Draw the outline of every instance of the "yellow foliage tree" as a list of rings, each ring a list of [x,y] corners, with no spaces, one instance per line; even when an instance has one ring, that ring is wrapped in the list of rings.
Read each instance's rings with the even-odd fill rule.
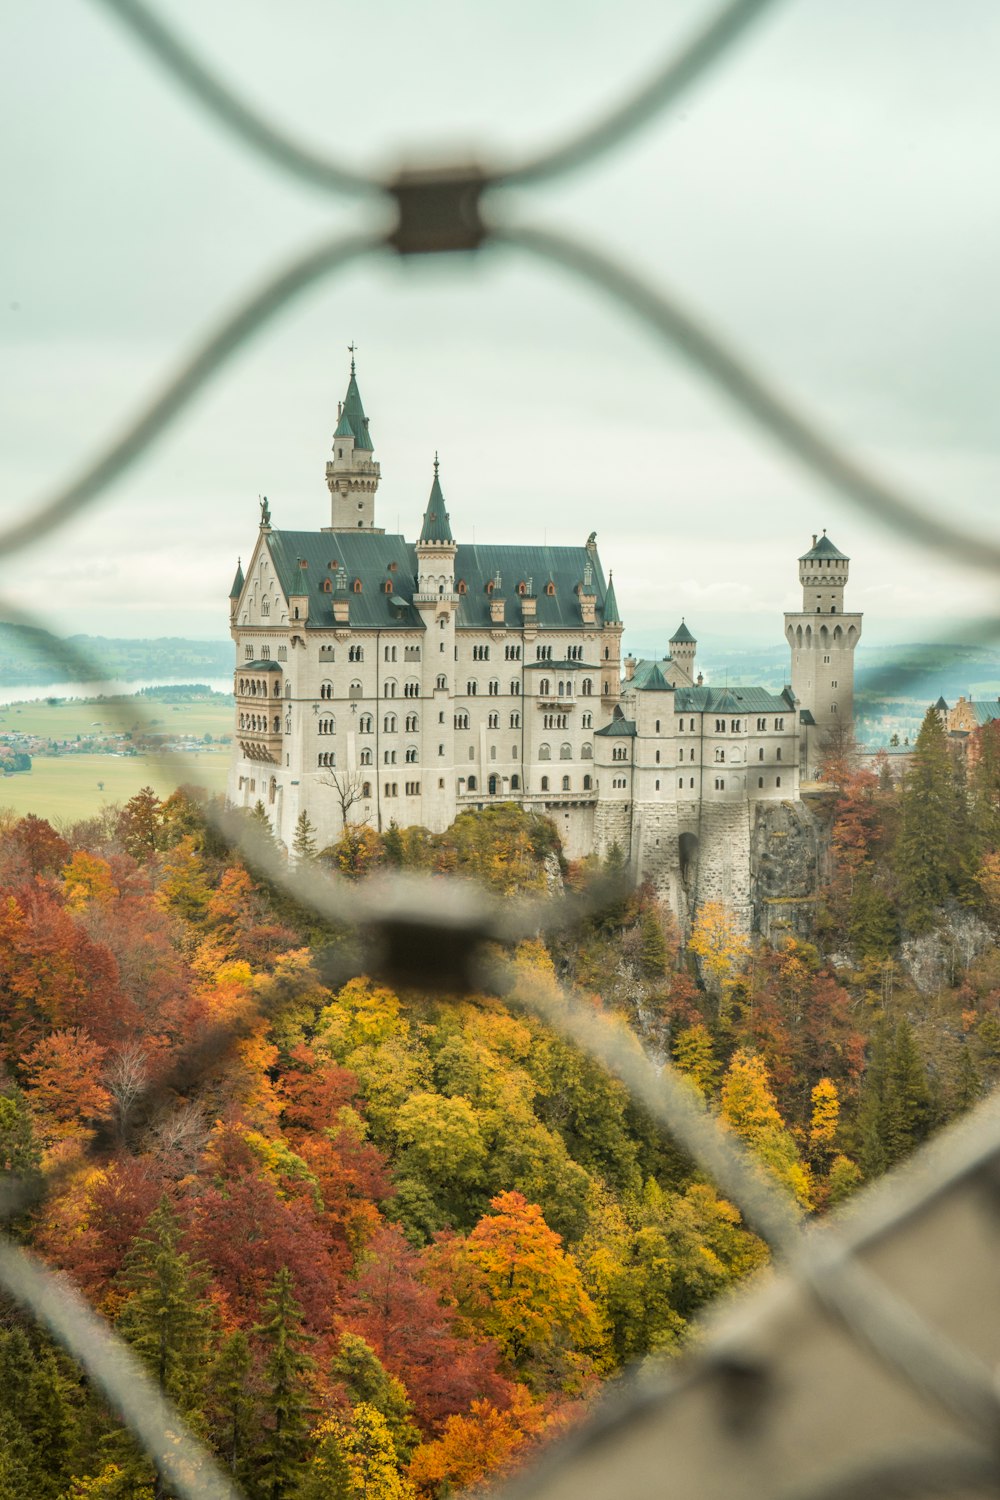
[[[65,903],[71,910],[82,912],[92,905],[107,906],[120,894],[114,882],[110,866],[107,861],[80,849],[63,868],[61,875]]]
[[[839,1123],[840,1103],[838,1091],[833,1081],[828,1078],[821,1078],[811,1091],[812,1110],[809,1137],[810,1148],[814,1156],[825,1156],[832,1151]]]
[[[678,1070],[688,1077],[702,1096],[706,1097],[714,1091],[718,1082],[720,1067],[715,1055],[711,1036],[705,1024],[698,1023],[677,1033],[673,1046],[673,1061]]]
[[[770,1172],[793,1196],[804,1209],[812,1208],[812,1188],[809,1170],[800,1160],[794,1139],[782,1120],[763,1059],[743,1049],[736,1052],[723,1079],[720,1098],[720,1107],[723,1118]]]
[[[702,976],[706,986],[720,1001],[720,1008],[725,1009],[732,990],[744,971],[751,952],[750,942],[740,930],[733,915],[725,905],[719,902],[705,902],[698,908],[687,947],[698,958]]]

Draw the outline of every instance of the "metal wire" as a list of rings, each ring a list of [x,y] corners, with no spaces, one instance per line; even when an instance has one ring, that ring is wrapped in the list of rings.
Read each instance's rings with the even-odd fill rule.
[[[281,172],[332,194],[346,194],[400,207],[400,224],[329,236],[282,266],[225,318],[142,411],[99,457],[0,533],[0,556],[11,556],[93,504],[141,457],[229,359],[299,294],[356,261],[393,245],[404,253],[468,249],[482,242],[544,262],[613,298],[672,350],[683,355],[748,416],[816,475],[882,523],[969,567],[992,572],[1000,567],[1000,543],[971,536],[852,456],[677,298],[648,284],[607,255],[550,229],[513,222],[501,188],[537,184],[578,169],[619,144],[701,79],[758,21],[775,0],[732,0],[623,104],[566,142],[492,174],[474,166],[381,182],[290,137],[231,89],[140,0],[100,1],[210,118]],[[828,1229],[804,1235],[793,1204],[705,1109],[671,1067],[655,1068],[634,1040],[561,995],[557,998],[527,991],[510,966],[495,961],[495,946],[566,928],[594,911],[606,892],[583,901],[496,903],[481,891],[452,882],[444,902],[437,883],[398,878],[363,893],[345,881],[307,879],[249,839],[244,819],[210,812],[211,823],[238,848],[252,870],[325,920],[352,929],[357,953],[342,963],[342,978],[357,971],[415,982],[443,977],[457,993],[485,987],[530,1011],[614,1072],[771,1245],[793,1276],[861,1347],[982,1441],[944,1446],[828,1474],[813,1488],[775,1491],[781,1500],[844,1500],[997,1488],[998,1395],[993,1373],[977,1358],[927,1326]],[[0,1240],[0,1283],[79,1360],[183,1500],[234,1500],[237,1491],[190,1435],[126,1348],[67,1286],[25,1252]],[[153,1082],[136,1106],[141,1121],[172,1092],[194,1085],[242,1033],[236,1022],[191,1040],[166,1077]],[[72,672],[101,677],[100,668],[73,644],[58,642],[51,653]],[[1000,1154],[1000,1109],[982,1116],[986,1145]],[[1000,620],[971,627],[969,640],[994,639]],[[407,213],[424,205],[402,233],[405,178]],[[7,617],[27,623],[29,616],[0,603]],[[169,755],[164,760],[183,777],[188,765]],[[8,1211],[26,1201],[8,1192]],[[111,699],[105,707],[115,717],[125,712]]]

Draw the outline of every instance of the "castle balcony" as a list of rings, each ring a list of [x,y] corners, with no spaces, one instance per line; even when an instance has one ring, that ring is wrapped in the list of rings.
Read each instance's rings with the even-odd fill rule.
[[[415,592],[412,597],[415,606],[446,604],[457,605],[460,597],[457,592],[446,593],[430,592]]]
[[[282,759],[282,734],[267,734],[239,735],[238,741],[242,755],[248,760],[281,765]]]

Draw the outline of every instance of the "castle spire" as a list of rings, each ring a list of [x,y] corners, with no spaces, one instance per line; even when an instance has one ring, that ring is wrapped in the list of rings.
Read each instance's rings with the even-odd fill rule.
[[[422,524],[419,543],[453,544],[454,540],[439,478],[439,457],[435,451],[433,481]]]
[[[609,574],[609,578],[603,606],[603,620],[605,625],[622,623],[613,586],[613,574]]]
[[[326,463],[326,480],[332,501],[330,530],[375,530],[374,502],[380,476],[380,466],[373,458],[373,445],[356,375],[356,345],[353,341],[347,348],[351,356],[349,380],[344,400],[338,404],[338,420],[333,439],[332,458]]]

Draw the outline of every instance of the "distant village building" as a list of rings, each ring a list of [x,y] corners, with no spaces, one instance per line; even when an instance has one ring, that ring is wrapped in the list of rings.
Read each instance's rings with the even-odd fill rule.
[[[228,798],[233,806],[263,805],[278,838],[290,849],[300,813],[307,812],[321,847],[336,841],[348,821],[444,830],[463,809],[509,800],[553,818],[570,858],[619,847],[640,877],[651,879],[683,919],[704,898],[726,899],[750,927],[761,860],[759,808],[785,808],[783,840],[810,822],[799,798],[800,778],[815,778],[829,731],[850,728],[853,711],[853,654],[861,632],[861,615],[843,612],[849,561],[823,534],[799,560],[803,609],[785,616],[792,682],[778,694],[756,687],[716,688],[696,671],[697,641],[682,620],[662,661],[621,660],[623,623],[611,578],[605,576],[593,531],[581,546],[542,547],[457,541],[443,494],[437,456],[419,535],[414,543],[376,526],[375,500],[380,477],[353,359],[325,473],[331,524],[309,532],[277,529],[263,500],[259,531],[246,571],[238,567],[230,595],[231,632],[236,645],[236,722]]]

